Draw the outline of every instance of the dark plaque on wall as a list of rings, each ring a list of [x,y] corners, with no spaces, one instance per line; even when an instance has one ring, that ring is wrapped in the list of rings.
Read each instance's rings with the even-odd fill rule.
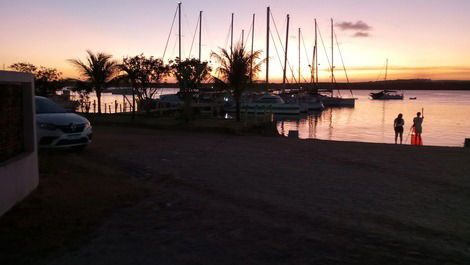
[[[0,163],[16,156],[24,151],[24,137],[23,128],[24,124],[23,119],[23,106],[24,86],[21,84],[0,84]]]

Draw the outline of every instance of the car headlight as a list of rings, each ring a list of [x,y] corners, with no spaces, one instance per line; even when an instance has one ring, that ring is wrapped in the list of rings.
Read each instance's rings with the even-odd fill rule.
[[[85,128],[88,128],[86,129],[91,128],[91,123],[89,121],[85,124]]]
[[[51,130],[56,130],[57,128],[57,126],[53,124],[49,123],[37,122],[37,126],[42,129]]]

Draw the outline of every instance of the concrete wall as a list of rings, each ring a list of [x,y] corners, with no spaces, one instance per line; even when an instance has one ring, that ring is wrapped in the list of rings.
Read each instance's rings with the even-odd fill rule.
[[[2,215],[17,203],[23,199],[33,190],[37,187],[39,178],[38,169],[38,163],[36,137],[36,126],[34,96],[34,76],[31,74],[5,71],[0,71],[0,89],[5,89],[6,86],[13,86],[19,89],[23,89],[23,120],[23,146],[22,151],[4,161],[0,161],[0,216]],[[4,117],[0,113],[0,119],[5,118],[5,115],[15,115],[15,113],[3,113]],[[0,128],[0,130],[5,130],[8,128]]]

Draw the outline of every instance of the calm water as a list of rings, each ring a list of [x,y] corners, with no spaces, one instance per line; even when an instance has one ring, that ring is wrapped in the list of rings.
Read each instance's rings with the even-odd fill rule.
[[[299,138],[306,139],[310,138],[314,139],[369,142],[382,143],[394,143],[393,121],[399,113],[404,113],[405,125],[404,141],[405,140],[416,113],[424,108],[425,119],[423,125],[423,140],[425,145],[448,146],[463,146],[464,138],[470,138],[470,91],[405,91],[405,99],[382,101],[369,99],[368,95],[370,91],[354,91],[354,96],[358,98],[355,108],[330,108],[318,113],[307,114],[297,117],[277,118],[277,127],[280,134],[288,136],[289,130],[299,130]],[[122,105],[125,100],[122,95],[114,95],[105,92],[102,96],[102,104],[110,105],[113,113],[115,102]],[[178,89],[162,89],[158,96],[164,94],[176,93]],[[90,101],[97,99],[94,94],[90,94]],[[349,95],[349,91],[341,91],[345,95]],[[410,97],[417,97],[417,100],[409,100]],[[131,96],[126,97],[131,101]]]
[[[393,121],[399,113],[403,113],[405,122],[404,142],[416,113],[424,107],[423,139],[424,145],[447,146],[463,146],[464,138],[470,138],[470,91],[405,91],[405,99],[384,101],[376,100],[370,100],[368,96],[369,91],[354,91],[354,96],[358,98],[355,108],[335,108],[327,109],[320,113],[315,113],[277,122],[277,127],[280,134],[287,135],[289,130],[298,130],[300,138],[307,139],[307,138],[328,140],[353,141],[383,143],[394,143]],[[417,97],[417,100],[409,100],[410,97]],[[341,93],[347,95],[350,91]],[[407,143],[411,142],[409,137]]]

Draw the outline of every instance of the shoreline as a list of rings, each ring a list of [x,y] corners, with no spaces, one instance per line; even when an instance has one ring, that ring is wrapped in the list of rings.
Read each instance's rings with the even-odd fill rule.
[[[100,115],[91,113],[78,113],[91,121],[91,123],[101,126],[119,126],[154,129],[161,130],[176,130],[184,132],[202,132],[238,135],[255,135],[285,138],[290,138],[281,134],[277,127],[277,122],[267,122],[260,119],[258,122],[250,121],[246,123],[242,121],[238,123],[232,120],[213,118],[197,118],[186,124],[183,120],[172,117],[150,117],[143,114],[137,115],[135,121],[131,121],[131,113],[105,114]],[[294,138],[305,141],[321,141],[344,142],[371,144],[378,144],[404,146],[414,146],[406,143],[400,144],[377,142],[354,141],[340,140],[331,140],[316,138],[317,139],[307,138]],[[426,145],[413,147],[435,147],[458,148],[464,148],[465,137],[460,146]]]

